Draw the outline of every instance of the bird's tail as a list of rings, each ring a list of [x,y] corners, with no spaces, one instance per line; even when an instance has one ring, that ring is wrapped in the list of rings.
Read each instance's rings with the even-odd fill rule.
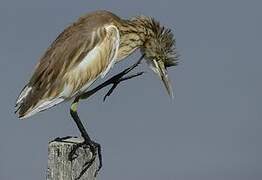
[[[15,107],[16,107],[15,113],[17,114],[20,119],[24,119],[29,117],[41,111],[45,110],[54,106],[60,103],[66,99],[59,97],[48,99],[42,99],[42,95],[31,87],[27,86],[25,86],[18,97],[16,103]]]

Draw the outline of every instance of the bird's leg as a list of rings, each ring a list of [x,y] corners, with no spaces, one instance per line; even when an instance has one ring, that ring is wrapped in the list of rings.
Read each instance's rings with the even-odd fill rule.
[[[141,75],[145,72],[141,72],[127,76],[124,76],[127,74],[139,65],[144,57],[144,55],[142,55],[137,62],[132,65],[129,67],[125,69],[121,72],[117,74],[108,80],[109,83],[110,81],[110,84],[114,84],[113,85],[106,94],[103,99],[104,102],[106,98],[112,94],[112,93],[120,82],[128,80]]]
[[[91,141],[91,140],[81,121],[78,115],[77,110],[79,102],[79,100],[80,99],[76,98],[71,105],[70,109],[70,113],[76,124],[81,133],[82,136],[86,142],[90,143]]]
[[[81,135],[84,139],[84,142],[77,144],[72,150],[69,154],[69,160],[73,161],[75,154],[76,156],[76,150],[80,147],[87,145],[88,145],[92,154],[92,158],[84,165],[85,167],[82,171],[79,176],[80,177],[84,174],[87,169],[92,165],[95,160],[97,155],[98,155],[99,161],[99,166],[96,172],[95,173],[95,177],[98,173],[98,172],[102,167],[102,161],[101,148],[100,144],[96,143],[97,142],[92,141],[84,127],[78,115],[77,110],[79,100],[78,96],[73,102],[70,109],[70,113],[76,124],[81,133]]]
[[[111,84],[114,84],[105,96],[104,99],[111,94],[118,84],[123,81],[139,76],[143,74],[143,72],[138,73],[124,77],[127,74],[140,64],[140,63],[144,57],[144,55],[142,55],[138,61],[136,63],[129,67],[124,70],[118,74],[112,77],[103,83],[99,85],[93,89],[84,93],[76,98],[72,104],[70,109],[70,113],[76,124],[81,133],[82,137],[84,138],[84,142],[76,145],[69,155],[69,159],[71,160],[75,159],[73,157],[75,154],[77,149],[82,146],[84,145],[88,145],[89,146],[93,156],[91,160],[85,164],[85,168],[82,171],[77,179],[79,179],[90,166],[91,166],[95,159],[98,154],[99,162],[99,166],[96,172],[95,171],[95,176],[97,175],[102,166],[102,159],[101,148],[100,144],[97,143],[91,140],[82,123],[78,115],[77,111],[77,107],[80,99],[86,99],[90,97],[90,96],[94,94],[101,89]]]

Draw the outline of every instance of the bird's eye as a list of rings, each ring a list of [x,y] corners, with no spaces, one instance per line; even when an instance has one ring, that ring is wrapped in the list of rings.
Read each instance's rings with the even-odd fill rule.
[[[161,60],[161,58],[160,57],[156,57],[155,59],[157,62]]]

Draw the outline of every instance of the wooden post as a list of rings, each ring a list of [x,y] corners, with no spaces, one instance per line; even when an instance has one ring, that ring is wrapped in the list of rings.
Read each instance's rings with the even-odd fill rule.
[[[95,161],[85,173],[80,177],[79,176],[84,168],[85,163],[89,161],[92,155],[92,154],[88,148],[79,147],[76,152],[77,153],[77,157],[73,160],[71,162],[68,158],[68,156],[74,146],[79,143],[83,142],[83,139],[79,138],[75,138],[69,137],[67,138],[58,138],[51,142],[49,142],[48,151],[48,161],[47,180],[93,180],[97,179],[94,176],[94,175],[98,167],[98,159],[95,160]]]

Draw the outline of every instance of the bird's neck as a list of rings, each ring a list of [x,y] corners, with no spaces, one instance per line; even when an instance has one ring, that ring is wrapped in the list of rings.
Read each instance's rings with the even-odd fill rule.
[[[147,28],[145,27],[144,23],[140,19],[136,18],[132,20],[123,20],[121,24],[118,27],[120,35],[120,44],[118,52],[117,59],[118,61],[123,59],[134,52],[137,48],[139,48],[143,46],[149,34],[148,35],[149,32]]]

